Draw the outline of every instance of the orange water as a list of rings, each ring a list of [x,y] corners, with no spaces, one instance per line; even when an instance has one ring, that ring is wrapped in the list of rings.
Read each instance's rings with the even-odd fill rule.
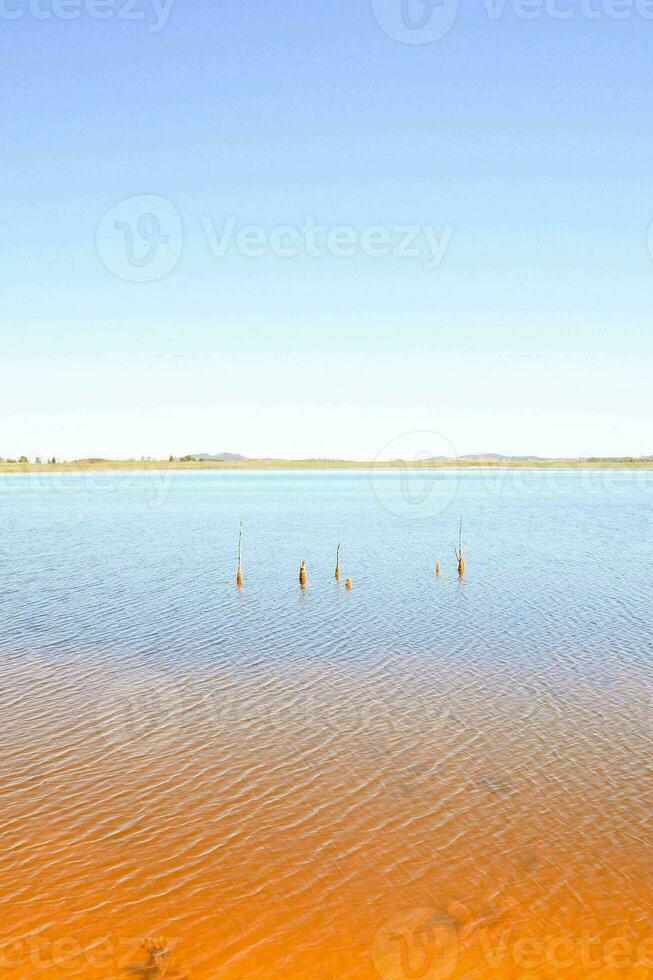
[[[651,823],[653,723],[650,508],[653,474],[521,471],[517,474],[461,471],[297,473],[110,475],[12,478],[0,486],[4,516],[0,573],[0,980],[155,977],[140,942],[161,937],[169,978],[281,980],[430,980],[496,977],[653,977]],[[463,513],[468,534],[466,579],[459,583],[451,541]],[[240,514],[245,514],[243,592],[234,584]],[[343,577],[354,579],[351,593],[333,578],[337,541]],[[298,589],[298,562],[307,557],[309,588]]]
[[[140,940],[163,935],[172,952],[167,975],[199,978],[369,978],[653,976],[652,899],[650,845],[650,720],[643,686],[632,675],[606,690],[582,684],[559,695],[513,670],[423,666],[418,676],[404,676],[391,663],[333,668],[307,660],[291,675],[281,668],[203,668],[190,677],[144,667],[108,674],[101,658],[38,659],[15,656],[4,672],[2,744],[3,792],[0,879],[3,978],[150,976]]]

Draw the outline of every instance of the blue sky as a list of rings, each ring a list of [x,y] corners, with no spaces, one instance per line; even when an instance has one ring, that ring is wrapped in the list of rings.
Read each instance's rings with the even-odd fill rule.
[[[49,0],[1,0],[0,25],[2,101],[0,455],[148,455],[228,449],[254,455],[373,457],[409,453],[415,430],[423,448],[548,454],[651,453],[653,260],[646,243],[653,210],[650,86],[653,69],[653,21],[627,0],[564,2],[527,20],[515,1],[498,8],[488,0],[465,3],[447,34],[429,43],[404,43],[392,36],[402,1],[294,3],[174,1],[161,18],[150,0],[138,0],[128,21],[124,0],[109,0],[99,21],[89,0],[67,0],[70,20]],[[316,254],[306,254],[306,219],[352,242],[345,256],[322,242]],[[125,263],[127,228],[143,200],[158,224],[133,225],[133,249],[142,265]],[[384,254],[367,254],[360,242],[379,226],[391,242]],[[245,226],[254,227],[263,254],[248,254],[235,239]],[[278,255],[271,243],[282,225],[296,246],[293,256]],[[223,255],[212,249],[208,227],[218,239],[229,218],[235,233]],[[167,239],[155,265],[146,264],[151,230]],[[447,246],[431,269],[425,229]],[[414,229],[413,253],[397,254],[405,228]],[[437,16],[418,0],[409,0],[411,16]],[[556,19],[550,9],[572,10],[570,19]],[[135,212],[120,204],[136,197]]]

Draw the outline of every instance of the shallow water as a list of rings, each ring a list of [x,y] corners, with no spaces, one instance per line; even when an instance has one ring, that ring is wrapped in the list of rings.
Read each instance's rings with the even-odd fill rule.
[[[168,978],[326,978],[653,977],[651,838],[653,473],[628,471],[465,471],[147,473],[21,475],[1,478],[0,630],[1,716],[0,976],[4,977],[151,977],[140,940],[163,935],[171,952]],[[467,576],[458,582],[452,545],[460,513],[465,517]],[[244,590],[235,589],[235,555],[240,514],[244,514]],[[332,578],[339,539],[342,571],[354,580],[350,594]],[[309,587],[302,593],[296,577],[300,557],[308,562]]]

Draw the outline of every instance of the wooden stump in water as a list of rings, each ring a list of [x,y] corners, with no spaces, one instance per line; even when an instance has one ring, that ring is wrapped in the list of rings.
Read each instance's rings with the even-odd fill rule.
[[[153,978],[166,977],[169,968],[171,952],[167,940],[162,937],[147,939],[142,941],[141,946],[148,955],[147,972],[147,976]]]
[[[307,578],[307,573],[306,562],[302,559],[300,566],[299,577],[299,583],[302,588],[306,587],[308,579]]]
[[[441,564],[439,560],[436,563],[436,576],[439,577],[441,576]]]
[[[242,561],[242,548],[243,526],[243,519],[241,515],[239,534],[238,551],[238,563],[236,579],[237,588],[242,588],[243,584]]]
[[[350,592],[353,588],[352,582],[350,578],[346,578],[345,583],[345,588]]]
[[[454,547],[458,563],[458,573],[460,580],[465,576],[465,559],[463,549],[462,531],[463,525],[462,516],[460,520],[459,530],[458,545]]]

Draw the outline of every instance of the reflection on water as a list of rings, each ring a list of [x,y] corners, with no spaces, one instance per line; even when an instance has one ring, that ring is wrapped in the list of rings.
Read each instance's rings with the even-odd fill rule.
[[[405,493],[405,474],[384,473],[381,492],[364,472],[311,474],[176,474],[165,493],[153,492],[147,476],[76,478],[55,487],[18,476],[0,486],[4,521],[0,597],[0,758],[2,763],[0,973],[4,977],[332,978],[653,977],[653,936],[650,843],[652,725],[650,483],[647,475],[610,474],[611,484],[583,483],[576,474],[527,475],[496,485],[479,473],[417,475],[421,492]],[[461,511],[470,535],[467,578],[458,582],[452,545]],[[244,591],[234,588],[240,511],[245,514]],[[310,584],[303,594],[297,583],[298,558],[307,557]],[[340,539],[343,583],[333,579],[333,558]],[[354,578],[355,592],[344,591],[344,575]]]

